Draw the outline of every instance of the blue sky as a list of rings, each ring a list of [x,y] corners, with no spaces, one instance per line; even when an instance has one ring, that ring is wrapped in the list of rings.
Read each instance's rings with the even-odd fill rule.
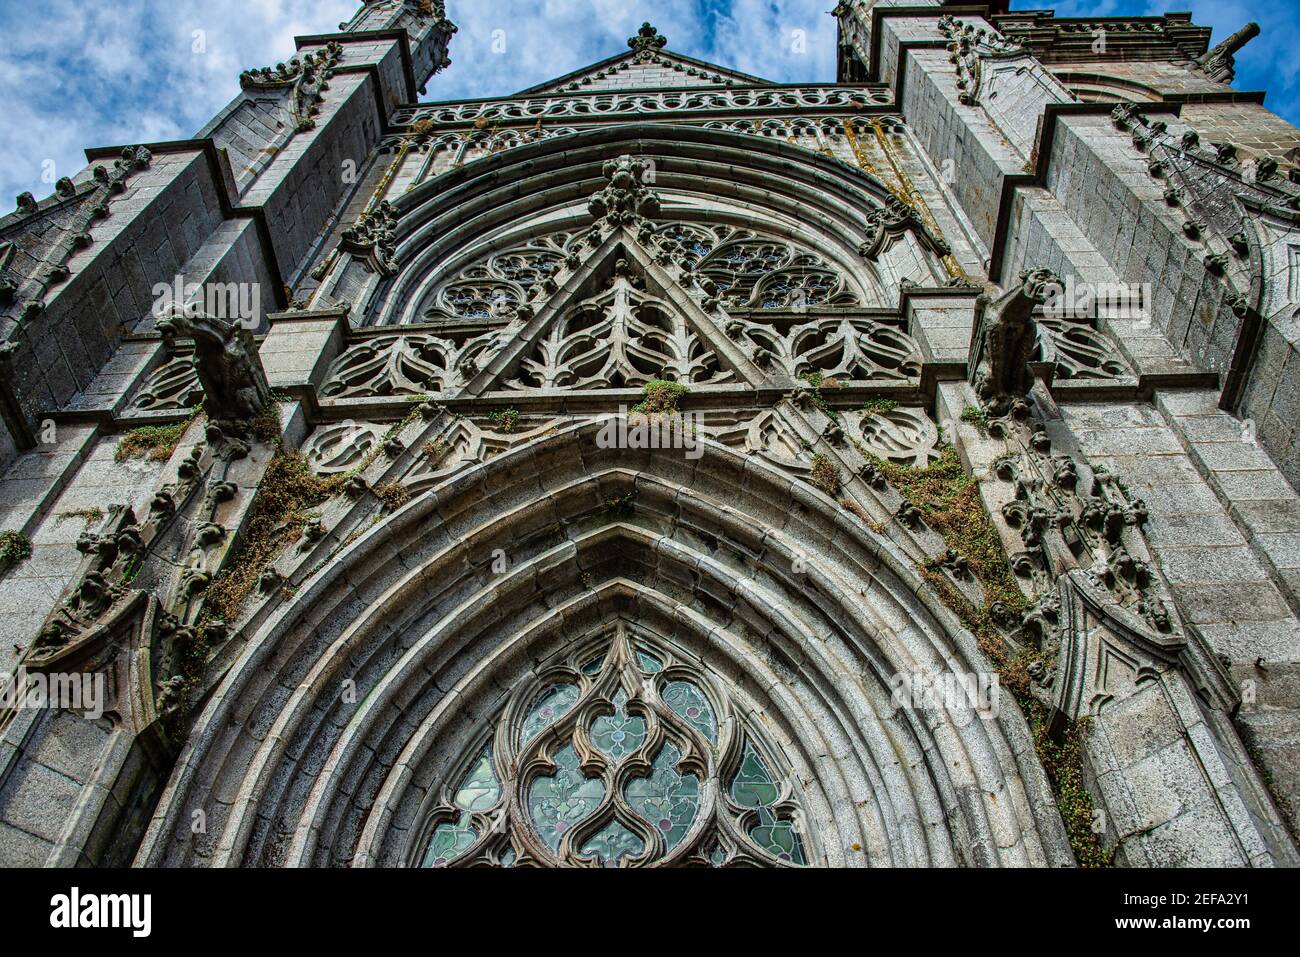
[[[0,209],[10,209],[18,192],[47,196],[56,177],[73,174],[84,165],[84,147],[188,138],[237,93],[240,70],[273,64],[293,54],[293,35],[332,31],[358,8],[358,0],[42,0],[0,0]],[[643,19],[651,19],[677,51],[781,82],[830,81],[834,79],[834,0],[448,0],[449,14],[461,28],[452,45],[453,66],[431,82],[426,99],[451,99],[508,94],[620,52]],[[1169,8],[1191,10],[1197,23],[1215,27],[1216,41],[1254,18],[1265,30],[1238,58],[1238,87],[1269,90],[1267,106],[1300,124],[1300,45],[1294,39],[1300,0],[1060,0],[1054,5],[1060,16],[1154,14]],[[1050,0],[1012,0],[1016,9],[1052,7]]]

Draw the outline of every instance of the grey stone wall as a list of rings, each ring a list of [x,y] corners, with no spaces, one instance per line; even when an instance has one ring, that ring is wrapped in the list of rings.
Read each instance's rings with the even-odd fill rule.
[[[809,89],[763,107],[725,99],[748,81],[673,57],[603,66],[507,102],[467,106],[414,104],[415,90],[445,64],[450,24],[417,4],[365,5],[340,33],[299,38],[301,55],[338,57],[313,115],[293,115],[280,91],[256,79],[190,143],[154,144],[33,317],[4,317],[10,385],[30,435],[0,433],[0,529],[23,533],[34,553],[0,575],[0,672],[15,668],[44,620],[83,583],[95,509],[180,510],[131,585],[166,609],[192,608],[169,582],[202,549],[196,533],[220,526],[225,567],[276,445],[256,437],[236,456],[222,431],[195,421],[165,461],[116,459],[128,428],[188,421],[185,406],[143,412],[134,402],[174,356],[150,313],[155,282],[250,283],[262,292],[252,358],[282,403],[278,441],[325,475],[357,470],[267,568],[202,678],[206,707],[174,742],[160,737],[161,673],[139,695],[143,711],[111,724],[50,711],[0,717],[0,863],[124,863],[144,833],[140,863],[404,863],[428,792],[494,700],[475,685],[468,653],[404,671],[415,647],[464,647],[510,665],[514,641],[563,604],[585,623],[623,602],[654,619],[658,601],[735,660],[735,675],[797,760],[825,834],[824,863],[863,863],[836,835],[862,832],[873,862],[1061,865],[1071,859],[1054,801],[1018,710],[969,729],[907,715],[876,721],[886,672],[920,662],[987,668],[986,651],[924,582],[937,573],[974,603],[983,597],[947,544],[878,473],[862,448],[924,465],[950,440],[972,472],[1011,558],[1033,552],[1005,507],[1054,487],[1006,478],[1008,462],[1052,454],[1060,475],[1115,475],[1131,519],[1122,534],[1151,579],[1141,600],[1112,601],[1097,568],[1039,568],[1073,614],[1080,593],[1103,609],[1058,623],[1061,646],[1122,661],[1098,686],[1084,769],[1118,862],[1135,866],[1294,864],[1300,770],[1300,449],[1300,387],[1288,213],[1268,213],[1276,241],[1261,244],[1259,344],[1245,348],[1249,328],[1129,131],[1066,92],[1074,85],[1100,100],[1123,89],[1146,102],[1145,121],[1239,142],[1246,153],[1292,158],[1297,132],[1169,54],[1119,63],[988,48],[978,91],[936,3],[853,0],[840,6],[841,36],[868,77],[841,90]],[[664,204],[814,251],[871,300],[824,313],[886,340],[903,372],[847,382],[835,417],[774,352],[786,331],[823,314],[783,308],[771,323],[711,294],[645,223],[595,225],[588,202],[621,152],[657,155]],[[709,457],[696,467],[661,454],[630,460],[591,452],[596,415],[637,398],[636,388],[523,388],[515,379],[558,321],[624,271],[684,318],[674,334],[716,357],[730,379],[691,391],[708,417]],[[1037,314],[1038,349],[1100,351],[1071,368],[1068,356],[1019,390],[1024,408],[1002,417],[984,388],[998,376],[985,325],[1030,270],[1096,284],[1151,283],[1151,315],[1081,324],[1053,340]],[[557,258],[553,283],[508,316],[433,322],[414,312],[440,283],[558,222],[586,239]],[[48,204],[0,222],[24,225],[21,268],[30,272],[65,213]],[[367,705],[356,726],[321,689],[355,662]],[[650,124],[615,98],[662,86],[688,92]],[[500,583],[485,571],[484,547],[528,541],[520,572]],[[328,388],[365,361],[398,373],[337,399]],[[641,497],[634,518],[614,523],[601,505],[630,490]],[[213,836],[196,837],[184,827],[191,801],[212,811]],[[841,470],[835,496],[813,480],[814,452]],[[483,414],[510,406],[527,421],[511,434]],[[1246,352],[1239,402],[1224,399],[1228,373]],[[785,567],[796,545],[817,553],[811,574]],[[1194,47],[1181,20],[1152,41]],[[799,701],[844,693],[843,716]],[[259,800],[297,817],[283,834]],[[457,357],[478,335],[493,338],[466,363]],[[963,25],[994,29],[974,13],[958,13]],[[862,406],[890,400],[884,420]],[[1169,603],[1163,632],[1152,599]]]

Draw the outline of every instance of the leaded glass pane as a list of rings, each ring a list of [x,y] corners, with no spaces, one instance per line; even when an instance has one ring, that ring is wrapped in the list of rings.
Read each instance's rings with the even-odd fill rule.
[[[771,806],[780,798],[780,787],[771,774],[768,766],[748,739],[745,743],[742,762],[732,782],[731,794],[734,801],[744,807],[757,808],[759,812],[759,823],[750,828],[749,835],[758,845],[778,859],[802,865],[805,861],[802,846],[794,822],[778,816]]]
[[[643,649],[638,648],[636,653],[640,670],[647,674],[655,674],[662,670],[663,664],[657,657]]]
[[[542,685],[524,684],[516,693],[527,706],[504,702],[502,715],[521,715],[515,727],[497,729],[488,745],[479,744],[438,815],[422,860],[426,866],[457,863],[511,866],[521,861],[550,866],[597,862],[604,865],[676,863],[808,863],[807,835],[798,826],[797,792],[784,785],[790,770],[780,763],[780,751],[764,751],[756,729],[746,727],[724,684],[704,676],[697,660],[684,657],[620,624],[602,648],[584,642],[557,662],[565,673],[585,676]],[[651,728],[656,728],[656,744],[644,776],[628,778],[626,758],[646,747]],[[720,777],[716,763],[739,747],[740,764],[728,778]],[[607,758],[584,772],[578,757],[591,749]],[[554,772],[536,777],[537,760],[548,753]],[[568,843],[564,837],[582,824],[584,838]],[[704,803],[704,794],[721,792],[732,798]],[[622,801],[604,803],[613,788],[621,788]],[[753,843],[734,847],[741,827]],[[686,727],[694,728],[711,747],[686,734]],[[492,838],[486,836],[484,821],[492,820]],[[678,769],[690,754],[689,772]],[[660,849],[647,859],[649,847]]]
[[[443,866],[470,848],[478,840],[478,834],[471,824],[471,815],[464,812],[456,822],[445,822],[438,825],[433,832],[423,863],[425,867]]]
[[[423,867],[440,866],[452,860],[474,845],[479,835],[471,823],[473,811],[486,811],[498,803],[501,793],[500,786],[492,765],[490,745],[482,750],[463,778],[452,802],[463,812],[455,822],[444,822],[435,827],[426,851]]]
[[[652,763],[653,769],[649,777],[635,779],[629,782],[625,789],[626,800],[643,819],[662,833],[668,851],[677,846],[688,831],[698,812],[700,801],[699,780],[693,775],[677,773],[676,766],[682,755],[670,742],[666,742]]]
[[[529,815],[537,832],[552,851],[557,851],[564,835],[575,825],[592,813],[604,795],[604,784],[598,779],[585,777],[580,769],[578,757],[572,746],[567,745],[556,753],[553,760],[557,768],[555,775],[536,779],[530,787],[528,798]]]
[[[493,767],[489,748],[485,748],[467,774],[456,794],[455,804],[466,811],[486,811],[495,805],[500,797],[500,787]]]
[[[579,696],[579,688],[574,684],[559,684],[553,686],[541,695],[530,711],[523,725],[522,732],[522,741],[526,743],[543,730],[556,719],[560,717],[573,707]]]
[[[711,743],[718,744],[718,730],[715,716],[712,707],[704,693],[692,683],[678,680],[670,682],[665,685],[661,694],[662,699],[670,708],[703,734]]]
[[[762,808],[759,812],[760,822],[749,831],[750,837],[762,848],[780,860],[787,861],[801,865],[805,863],[801,842],[792,821],[778,818],[774,812],[767,808]]]
[[[593,746],[617,763],[644,743],[646,736],[646,724],[643,718],[628,714],[626,709],[627,695],[621,688],[612,700],[615,708],[613,715],[601,715],[592,724],[590,736]]]
[[[580,852],[584,856],[598,856],[603,863],[614,864],[623,856],[636,856],[644,852],[644,842],[618,821],[612,819],[606,826],[594,835],[585,843]]]
[[[734,778],[731,787],[731,794],[734,801],[741,806],[750,808],[765,807],[775,803],[779,796],[780,790],[770,773],[767,766],[750,741],[746,740],[741,765]]]

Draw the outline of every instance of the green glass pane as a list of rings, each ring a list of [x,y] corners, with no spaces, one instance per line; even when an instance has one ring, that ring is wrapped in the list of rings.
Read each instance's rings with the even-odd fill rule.
[[[622,856],[636,856],[644,851],[644,842],[617,820],[611,820],[607,825],[589,839],[579,851],[585,856],[597,856],[604,864],[615,864]]]
[[[636,650],[638,662],[641,671],[647,674],[655,674],[662,670],[663,664],[661,660],[656,656],[640,648]]]
[[[721,845],[716,845],[713,849],[709,857],[712,866],[716,867],[720,867],[725,863],[727,855]]]
[[[553,851],[557,851],[564,835],[576,824],[592,813],[604,795],[604,785],[599,779],[585,778],[579,766],[579,758],[570,744],[556,752],[553,760],[557,767],[555,775],[536,779],[529,788],[528,805],[530,819],[538,834]]]
[[[709,700],[698,686],[686,681],[671,681],[662,690],[661,696],[665,704],[703,734],[712,743],[717,744],[718,734],[716,719]]]
[[[593,722],[590,733],[592,745],[616,763],[637,749],[646,739],[646,725],[643,718],[628,714],[626,710],[627,695],[621,688],[614,697],[615,712],[611,715],[601,715]]]
[[[670,743],[665,743],[652,764],[653,769],[649,777],[633,779],[625,788],[625,798],[639,816],[662,833],[668,851],[674,849],[685,836],[696,816],[700,802],[700,788],[698,779],[693,775],[677,773],[676,764],[681,758],[680,752]]]
[[[533,706],[524,722],[522,730],[522,742],[527,742],[572,708],[579,698],[579,688],[574,684],[559,684],[551,687],[541,694]]]
[[[503,867],[512,867],[516,859],[516,854],[513,847],[508,848],[499,855],[499,864]]]
[[[500,799],[500,786],[493,768],[489,749],[486,746],[461,783],[454,800],[455,805],[467,811],[485,811],[493,807]]]
[[[766,807],[774,803],[779,797],[780,789],[772,777],[766,764],[750,742],[746,740],[741,764],[731,784],[731,797],[737,804],[749,808]]]
[[[598,674],[604,662],[604,655],[602,654],[592,659],[582,666],[581,670],[587,675],[592,676]]]
[[[433,832],[423,863],[423,867],[436,867],[445,865],[471,847],[478,839],[477,831],[472,827],[470,814],[464,812],[456,822],[445,822],[438,825]]]
[[[801,840],[792,821],[780,819],[769,809],[762,807],[759,811],[759,822],[749,832],[750,836],[758,845],[778,859],[800,865],[805,863]]]

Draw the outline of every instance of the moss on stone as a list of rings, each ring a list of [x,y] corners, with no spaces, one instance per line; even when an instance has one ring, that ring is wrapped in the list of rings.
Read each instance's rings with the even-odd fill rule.
[[[629,410],[631,414],[642,415],[679,415],[678,399],[689,392],[689,387],[683,384],[668,380],[655,379],[647,383],[642,390],[642,401]]]
[[[58,513],[58,520],[73,519],[82,519],[88,527],[103,521],[106,515],[105,511],[98,507],[86,507],[88,508],[66,510]]]
[[[506,434],[513,433],[518,424],[520,415],[517,409],[511,408],[492,411],[487,417],[497,431]]]
[[[0,572],[19,564],[31,556],[32,552],[32,546],[30,540],[23,533],[16,531],[5,531],[0,533]]]
[[[164,462],[169,460],[186,431],[194,420],[202,413],[202,404],[192,409],[189,417],[182,422],[166,426],[145,426],[134,429],[126,433],[120,438],[114,454],[115,461],[120,463],[135,458],[144,458],[150,461]]]
[[[310,510],[337,494],[352,473],[324,478],[315,475],[300,454],[281,451],[269,463],[260,484],[240,541],[239,553],[230,560],[205,593],[205,616],[230,621],[237,619],[244,602],[265,569],[284,545],[298,539],[310,518]]]
[[[963,410],[960,417],[961,421],[974,426],[983,436],[988,434],[989,423],[987,415],[983,410],[976,406],[972,405],[967,405]]]
[[[388,509],[395,511],[410,501],[411,497],[410,489],[400,482],[394,481],[379,485],[374,490],[375,494]]]
[[[1029,650],[1010,656],[996,627],[995,608],[1005,621],[1015,620],[1031,604],[1016,584],[1000,540],[980,498],[978,481],[965,472],[953,447],[945,447],[937,461],[926,467],[901,466],[871,456],[873,463],[905,499],[923,513],[927,525],[943,536],[947,545],[965,556],[984,593],[984,605],[976,606],[934,567],[922,567],[920,574],[977,640],[998,671],[1000,686],[1010,692],[1028,721],[1038,756],[1053,787],[1061,816],[1078,863],[1085,867],[1108,867],[1112,861],[1094,830],[1095,808],[1082,779],[1082,742],[1087,729],[1084,722],[1073,723],[1057,741],[1048,734],[1050,711],[1032,694],[1029,666],[1041,656]]]
[[[815,486],[832,497],[838,497],[842,487],[840,470],[829,457],[821,453],[817,453],[812,457],[811,470],[811,480]]]

